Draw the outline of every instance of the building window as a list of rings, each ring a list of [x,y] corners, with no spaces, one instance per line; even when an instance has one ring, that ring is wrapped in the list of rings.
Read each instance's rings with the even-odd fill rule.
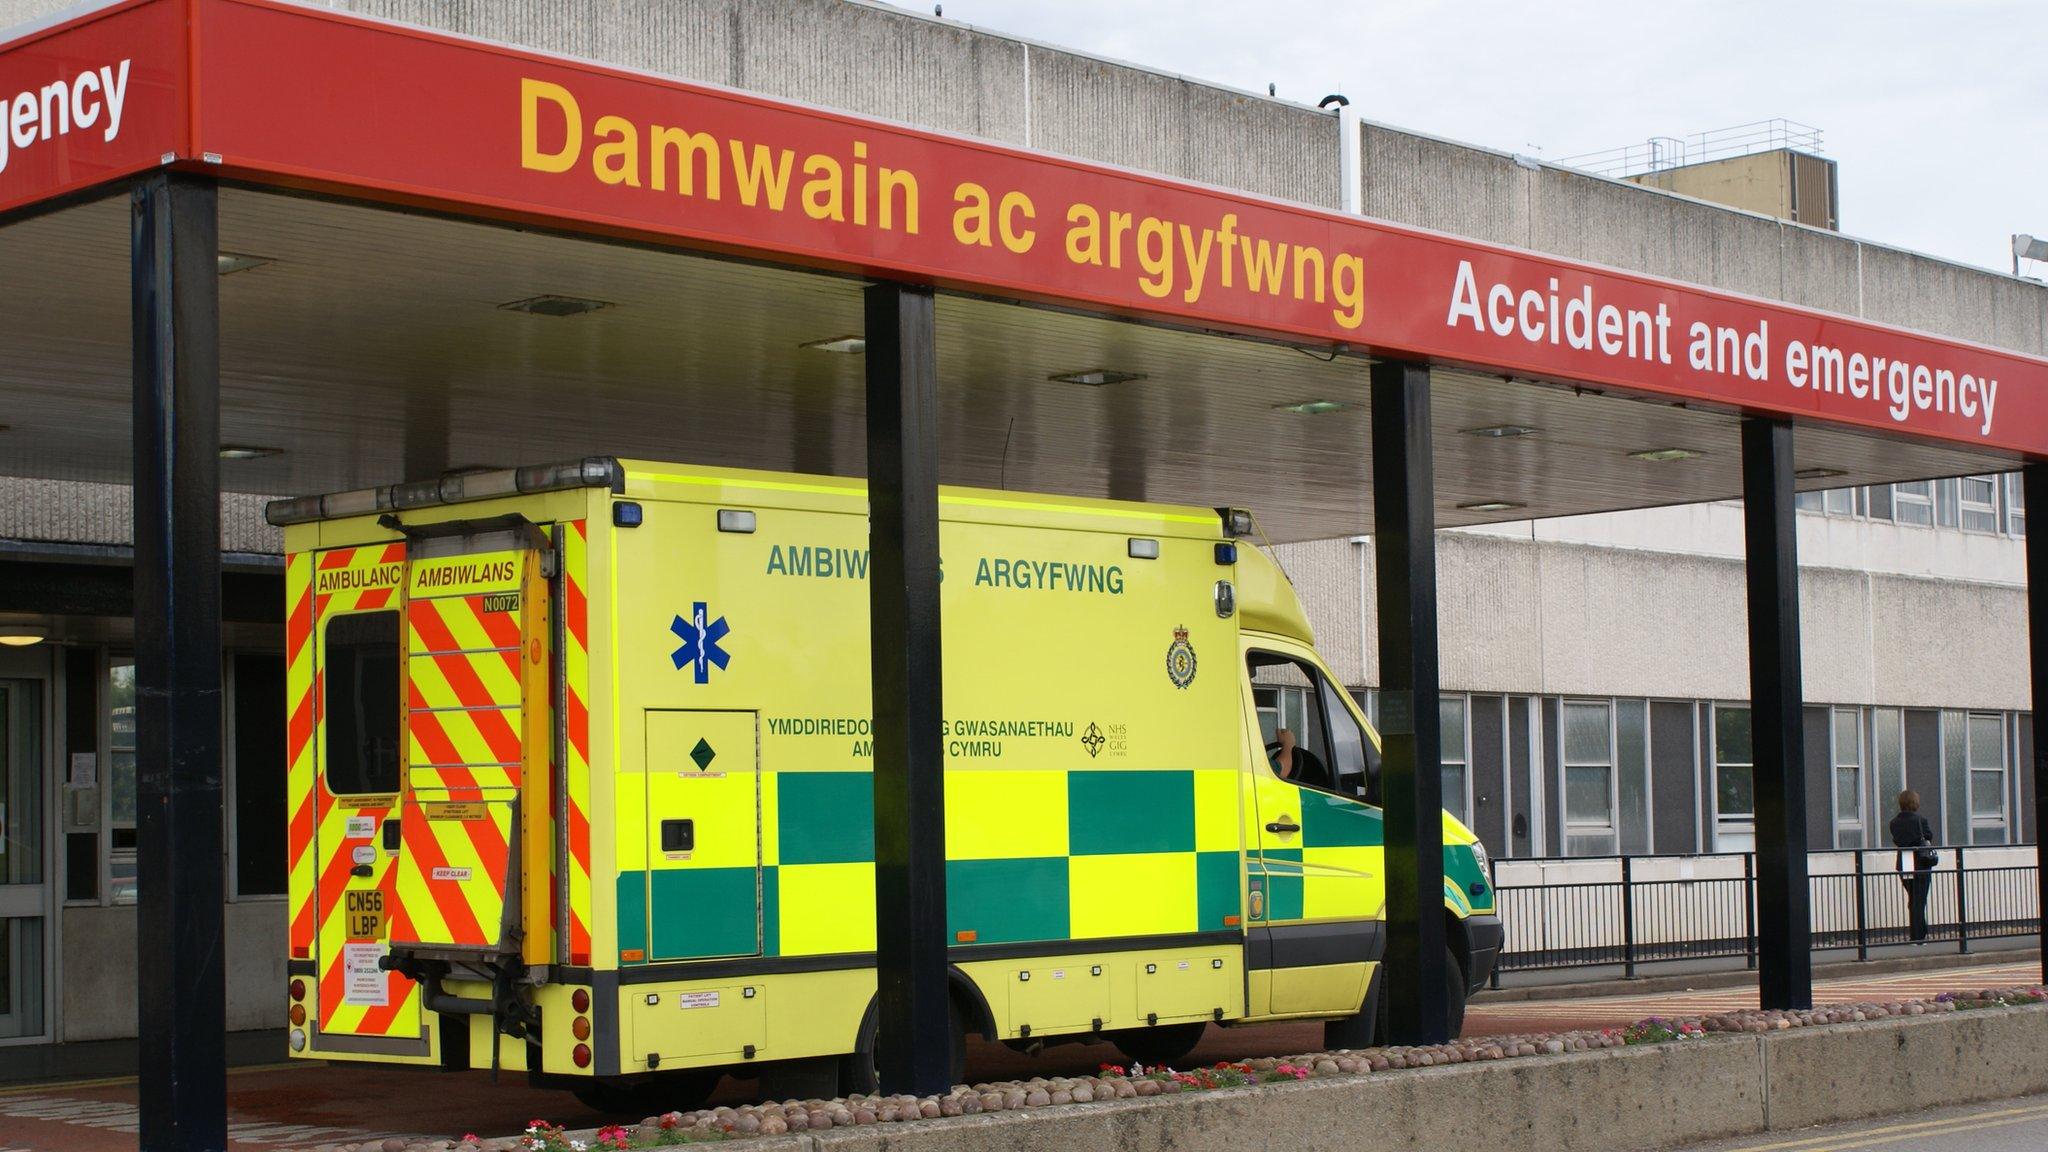
[[[1714,850],[1725,852],[1748,851],[1754,847],[1753,746],[1750,709],[1746,706],[1716,705],[1713,710],[1715,810]]]
[[[1932,527],[1934,521],[1932,481],[1918,481],[1897,483],[1892,486],[1894,520],[1901,524]]]
[[[1563,743],[1565,854],[1569,856],[1611,855],[1617,852],[1615,781],[1613,745],[1612,708],[1609,702],[1565,701],[1562,706],[1564,734]]]
[[[228,891],[233,899],[283,896],[286,889],[286,750],[283,658],[275,653],[229,652],[223,656],[225,714],[222,718],[226,758],[224,801]],[[137,814],[136,671],[133,657],[117,654],[106,659],[103,674],[98,650],[72,649],[66,660],[84,670],[83,683],[99,682],[98,725],[104,756],[96,757],[100,786],[71,787],[80,804],[67,839],[67,902],[130,904],[136,900],[138,870],[136,818]],[[79,877],[104,878],[104,887],[96,891]],[[92,746],[74,734],[73,748]],[[105,829],[105,837],[92,834],[93,826]]]
[[[136,670],[133,657],[118,656],[109,661],[106,691],[107,807],[105,822],[110,842],[107,891],[113,903],[132,903],[136,898],[137,854],[136,815],[137,811]]]
[[[1443,808],[1462,823],[1470,824],[1469,761],[1467,737],[1467,698],[1461,694],[1445,694],[1440,697],[1440,752]]]
[[[1967,751],[1969,775],[1970,844],[1997,844],[2006,842],[2006,767],[2005,726],[2002,715],[1994,713],[1970,713],[1967,722]]]
[[[1863,784],[1865,755],[1860,710],[1855,708],[1837,708],[1832,710],[1832,772],[1833,780],[1834,846],[1838,848],[1859,848],[1864,846]]]
[[[1998,509],[1997,505],[1999,481],[1998,476],[1967,476],[1960,479],[1960,526],[1964,531],[1994,534],[1998,532]]]
[[[1895,708],[1871,709],[1871,749],[1876,781],[1875,804],[1866,826],[1869,836],[1867,843],[1881,845],[1887,842],[1889,814],[1894,811],[1898,795],[1906,787],[1903,712]]]
[[[1826,490],[1823,494],[1824,511],[1829,515],[1851,517],[1856,514],[1856,499],[1857,489],[1853,487]]]
[[[2006,494],[2006,531],[2017,537],[2023,537],[2026,531],[2025,524],[2025,489],[2024,478],[2021,473],[2009,473],[2004,477]]]

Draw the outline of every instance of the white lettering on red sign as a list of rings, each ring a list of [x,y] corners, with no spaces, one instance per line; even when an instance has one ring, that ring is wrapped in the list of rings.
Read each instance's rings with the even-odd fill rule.
[[[74,130],[89,130],[104,121],[102,140],[112,142],[119,135],[131,62],[125,58],[117,64],[85,70],[68,80],[62,78],[37,88],[24,89],[8,98],[0,112],[5,131],[0,131],[0,172],[6,169],[12,152],[22,151],[38,143],[69,135]]]
[[[1974,426],[1981,437],[1991,437],[1999,382],[1980,369],[1896,358],[1846,340],[1842,346],[1792,338],[1784,342],[1781,356],[1773,357],[1770,321],[1759,318],[1733,324],[1693,319],[1682,330],[1683,365],[1706,386],[1718,379],[1762,384],[1781,383],[1810,394],[1832,414],[1844,414],[1858,402],[1896,423],[1907,424],[1917,413]],[[1543,284],[1481,283],[1471,260],[1460,260],[1445,320],[1446,326],[1532,345],[1548,345],[1608,361],[1629,361],[1677,367],[1679,352],[1673,348],[1670,305],[1661,299],[1652,307],[1625,306],[1597,298],[1593,283],[1572,285],[1553,275]],[[1943,354],[1970,355],[1967,349],[1943,349]]]

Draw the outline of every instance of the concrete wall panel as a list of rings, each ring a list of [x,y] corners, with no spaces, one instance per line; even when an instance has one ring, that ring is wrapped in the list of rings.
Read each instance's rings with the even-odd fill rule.
[[[1835,234],[1789,225],[1780,227],[1781,257],[1781,282],[1777,297],[1792,303],[1845,315],[1856,316],[1860,311],[1859,244]]]
[[[1361,687],[1376,684],[1376,658],[1370,667],[1360,646],[1361,634],[1371,640],[1373,634],[1360,631],[1360,553],[1370,562],[1369,550],[1341,539],[1275,546],[1274,552],[1303,603],[1316,639],[1316,648],[1344,687]]]
[[[1870,607],[1866,574],[1838,569],[1802,569],[1800,576],[1800,599],[1803,682],[1805,700],[1826,703],[1855,703],[1873,700],[1870,639]]]
[[[1025,46],[1014,40],[987,35],[960,24],[923,18],[877,6],[847,4],[834,0],[792,0],[778,4],[735,3],[738,64],[735,84],[752,91],[944,131],[957,132],[1020,145],[1026,143]]]
[[[1991,284],[2000,278],[1993,274],[1894,249],[1865,244],[1861,254],[1862,306],[1865,319],[1990,344],[1997,342],[1998,334],[1993,319]],[[2025,350],[2038,353],[2038,346]]]
[[[138,961],[135,906],[69,907],[62,910],[61,982],[62,1040],[66,1042],[133,1037],[136,1033]],[[227,1029],[233,1031],[282,1026],[287,953],[285,901],[251,900],[225,906],[226,947]]]
[[[677,0],[656,5],[632,0],[345,0],[333,5],[362,15],[416,24],[440,30],[694,80],[730,85],[735,83],[734,15],[741,6],[736,0]]]
[[[1523,543],[1443,532],[1438,535],[1440,679],[1444,689],[1456,691],[1496,691],[1537,688],[1542,681],[1543,621],[1530,609],[1537,597],[1539,566],[1537,552]]]
[[[1362,206],[1364,215],[1520,247],[1529,244],[1529,185],[1536,172],[1501,154],[1365,123],[1361,127]]]
[[[1871,577],[1873,693],[1876,702],[1912,706],[2023,709],[2030,705],[2030,681],[2026,660],[2026,616],[2023,590],[1997,586],[1876,576]]]

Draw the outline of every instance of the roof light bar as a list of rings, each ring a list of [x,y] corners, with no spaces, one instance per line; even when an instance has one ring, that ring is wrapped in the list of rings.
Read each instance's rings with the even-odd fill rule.
[[[623,486],[623,468],[613,457],[589,457],[579,460],[542,465],[445,475],[438,479],[330,494],[273,501],[266,508],[266,521],[275,526],[474,501],[514,495],[592,487],[607,487],[617,491]]]

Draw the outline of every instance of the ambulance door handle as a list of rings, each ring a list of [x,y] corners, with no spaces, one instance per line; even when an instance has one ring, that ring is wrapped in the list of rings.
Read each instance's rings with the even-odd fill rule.
[[[665,853],[689,852],[694,850],[694,822],[690,819],[666,819],[661,822],[661,850]]]
[[[1300,831],[1300,825],[1291,822],[1281,821],[1275,821],[1264,825],[1268,832],[1280,834],[1292,834]]]
[[[373,867],[369,864],[358,864],[351,867],[350,874],[355,877],[368,878],[373,875]]]
[[[397,852],[401,844],[401,822],[397,819],[386,819],[381,825],[382,845],[383,849],[388,852]]]

